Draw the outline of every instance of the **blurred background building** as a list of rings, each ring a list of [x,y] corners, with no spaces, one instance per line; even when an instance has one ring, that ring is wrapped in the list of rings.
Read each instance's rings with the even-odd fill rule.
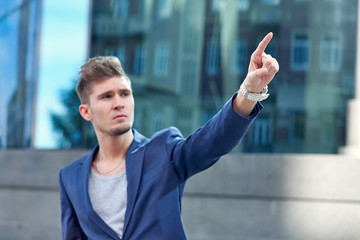
[[[356,44],[357,0],[346,1],[326,0],[321,1],[231,0],[177,1],[173,0],[147,1],[92,1],[89,57],[100,55],[114,55],[119,57],[133,82],[134,94],[137,101],[135,127],[148,136],[161,129],[171,125],[178,126],[186,136],[205,122],[219,110],[224,102],[232,96],[246,76],[250,56],[263,36],[270,31],[274,32],[274,38],[266,51],[278,59],[281,69],[269,87],[271,92],[270,99],[264,103],[265,108],[259,119],[255,122],[245,140],[237,150],[244,152],[336,153],[339,147],[345,145],[346,119],[346,103],[354,95]]]
[[[357,1],[324,0],[320,1],[238,0],[203,0],[199,1],[179,0],[134,1],[124,0],[113,0],[91,1],[89,5],[89,26],[87,48],[87,56],[114,55],[121,60],[133,83],[136,106],[135,128],[148,137],[158,130],[173,125],[179,127],[186,136],[204,123],[220,109],[223,103],[233,95],[245,77],[250,56],[263,36],[270,31],[274,32],[274,38],[266,51],[278,59],[281,69],[270,86],[270,98],[264,103],[265,109],[236,151],[242,152],[297,153],[337,153],[339,148],[345,145],[346,131],[346,105],[348,100],[354,97],[356,45]],[[39,67],[39,45],[42,1],[38,0],[2,2],[1,29],[2,48],[1,93],[0,131],[2,148],[27,147],[43,148],[39,143],[37,147],[34,141],[42,126],[35,130],[36,92]],[[93,147],[96,142],[91,126],[79,119],[74,123],[77,105],[76,97],[66,105],[66,98],[72,95],[72,84],[69,91],[53,97],[54,105],[65,105],[57,114],[47,113],[47,123],[53,131],[47,134],[56,143],[50,148]],[[61,80],[73,83],[77,73],[74,67],[74,78]],[[44,78],[44,83],[53,80]]]
[[[28,148],[33,147],[34,132],[36,108],[36,99],[38,75],[39,63],[39,46],[42,14],[41,10],[42,4],[42,0],[16,0],[14,1],[0,1],[0,8],[0,90],[0,148]]]
[[[136,104],[134,127],[148,137],[158,130],[175,125],[187,136],[212,117],[237,90],[246,76],[250,56],[267,32],[273,32],[274,36],[266,51],[277,59],[281,69],[269,86],[270,98],[263,102],[265,107],[239,146],[210,170],[191,179],[184,194],[182,210],[185,230],[191,239],[202,240],[236,239],[273,240],[319,239],[324,240],[359,239],[360,193],[356,184],[360,179],[360,144],[359,109],[360,83],[358,0],[148,0],[84,0],[70,1],[48,0],[0,0],[0,165],[0,203],[0,227],[0,239],[50,239],[61,234],[57,174],[58,170],[90,150],[97,142],[91,125],[83,120],[78,113],[78,100],[74,90],[79,66],[88,58],[100,55],[114,55],[120,59],[132,82]],[[348,148],[356,154],[342,155]]]

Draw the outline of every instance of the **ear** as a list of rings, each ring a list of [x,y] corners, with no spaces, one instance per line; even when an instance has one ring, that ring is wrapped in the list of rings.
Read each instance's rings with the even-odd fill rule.
[[[87,121],[91,121],[92,119],[92,117],[90,113],[89,106],[86,104],[82,104],[79,106],[79,110],[80,114],[83,118],[84,119]]]

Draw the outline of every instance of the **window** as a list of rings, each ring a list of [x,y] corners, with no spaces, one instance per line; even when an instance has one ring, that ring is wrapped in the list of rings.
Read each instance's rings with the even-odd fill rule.
[[[143,123],[144,115],[143,113],[147,108],[143,106],[145,105],[139,104],[137,104],[134,110],[134,114],[135,116],[133,126],[137,129],[141,129]],[[146,122],[145,119],[144,122]]]
[[[266,55],[267,54],[270,54],[272,57],[277,58],[278,58],[277,50],[278,46],[277,39],[272,39],[270,43],[267,46],[265,50]],[[259,43],[261,40],[262,39],[259,39]]]
[[[135,49],[134,57],[133,72],[135,74],[140,75],[142,74],[144,69],[145,55],[145,51],[143,46],[137,46]]]
[[[209,75],[216,75],[219,73],[220,55],[220,47],[218,38],[214,37],[211,37],[207,44],[206,57],[206,74]]]
[[[292,51],[291,62],[292,70],[303,71],[308,69],[309,63],[309,43],[308,36],[305,34],[296,34],[293,36],[292,43]]]
[[[126,18],[128,17],[129,7],[129,0],[112,0],[111,2],[111,6],[113,10],[113,17],[118,18],[118,17],[122,18]]]
[[[156,48],[154,66],[154,74],[157,76],[166,76],[168,73],[169,64],[170,50],[170,44],[168,43],[160,43],[162,44],[158,44]]]
[[[305,127],[306,117],[304,112],[298,111],[291,111],[290,114],[290,118],[289,125],[290,123],[289,130],[289,139],[290,143],[295,144],[303,144],[303,143],[305,139],[305,132],[306,128]]]
[[[126,55],[125,48],[123,47],[115,48],[117,47],[107,47],[105,51],[105,55],[111,56],[115,56],[118,57],[123,67],[125,66]]]
[[[322,70],[338,70],[340,69],[341,61],[341,41],[339,36],[324,36],[321,41],[321,42],[320,65]]]
[[[196,82],[194,82],[194,80],[196,77],[196,65],[192,62],[189,61],[185,63],[182,69],[182,92],[184,95],[185,96],[195,96],[196,92],[195,90],[196,88]]]
[[[176,126],[177,126],[182,129],[185,129],[181,132],[183,132],[183,136],[187,136],[192,133],[193,129],[192,130],[193,118],[193,113],[191,108],[180,108],[175,111],[176,116],[175,120],[176,122]]]
[[[118,48],[116,56],[118,57],[124,68],[125,65],[126,57],[126,52],[124,47],[119,47],[121,48]]]
[[[158,18],[162,19],[169,18],[170,18],[172,14],[173,0],[158,0]]]
[[[270,145],[271,141],[270,128],[270,121],[267,119],[258,119],[252,124],[254,124],[253,129],[253,137],[252,135],[253,145],[256,146],[265,146]]]
[[[239,40],[235,42],[232,53],[231,68],[231,72],[234,74],[240,74],[244,73],[245,68],[246,54],[246,49],[247,45],[245,40]]]
[[[153,133],[157,131],[161,130],[162,126],[163,128],[164,113],[163,109],[159,107],[155,107],[152,112],[151,119],[151,132]]]

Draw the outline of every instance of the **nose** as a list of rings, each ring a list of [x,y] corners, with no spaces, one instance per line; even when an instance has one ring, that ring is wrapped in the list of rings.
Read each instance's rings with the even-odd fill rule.
[[[114,110],[118,110],[124,108],[124,102],[121,98],[121,97],[117,95],[114,97],[113,108]]]

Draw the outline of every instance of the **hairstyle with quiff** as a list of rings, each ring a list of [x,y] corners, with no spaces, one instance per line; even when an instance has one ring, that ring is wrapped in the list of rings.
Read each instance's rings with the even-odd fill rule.
[[[76,87],[76,91],[79,98],[82,104],[89,104],[89,96],[92,91],[92,86],[94,82],[103,80],[104,79],[116,76],[125,77],[130,83],[130,81],[122,67],[122,66],[118,58],[114,56],[96,56],[98,57],[91,58],[83,65],[81,66],[79,71],[80,77]]]

